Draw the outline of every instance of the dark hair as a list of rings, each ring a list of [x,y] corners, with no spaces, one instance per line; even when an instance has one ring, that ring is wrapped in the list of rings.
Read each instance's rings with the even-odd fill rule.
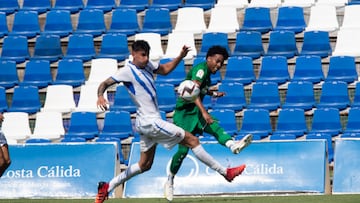
[[[131,45],[133,51],[145,51],[147,53],[151,52],[150,51],[150,46],[147,41],[143,40],[139,40],[135,41],[132,45],[132,47]]]
[[[228,52],[227,51],[224,47],[217,45],[213,45],[215,46],[210,47],[207,52],[206,57],[207,59],[210,55],[211,56],[218,54],[222,55],[224,58],[224,60],[227,60],[229,56]]]

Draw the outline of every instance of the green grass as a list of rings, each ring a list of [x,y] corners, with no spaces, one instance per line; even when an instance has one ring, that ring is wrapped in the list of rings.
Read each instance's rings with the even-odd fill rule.
[[[360,203],[360,194],[355,195],[306,195],[272,196],[247,196],[225,197],[204,197],[182,198],[175,198],[171,203]],[[10,199],[4,200],[3,198],[0,203],[67,203],[71,202],[82,203],[93,203],[93,199]],[[129,198],[125,199],[119,198],[112,198],[104,202],[108,203],[167,203],[168,201],[162,198]]]

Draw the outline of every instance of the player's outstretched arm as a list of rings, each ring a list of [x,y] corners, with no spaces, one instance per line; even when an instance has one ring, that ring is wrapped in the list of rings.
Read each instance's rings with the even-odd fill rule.
[[[180,62],[187,54],[190,50],[190,47],[184,45],[182,48],[180,53],[179,56],[178,56],[171,61],[168,61],[170,62],[164,64],[160,64],[158,69],[156,73],[162,75],[166,75],[176,68],[176,67]]]

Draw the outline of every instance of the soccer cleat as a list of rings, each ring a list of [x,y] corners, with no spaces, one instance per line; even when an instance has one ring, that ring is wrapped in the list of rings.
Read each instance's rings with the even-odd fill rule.
[[[241,174],[244,170],[246,166],[247,165],[242,164],[244,165],[241,165],[237,167],[231,168],[227,168],[227,172],[225,178],[228,182],[230,182],[237,176]]]
[[[233,146],[231,146],[231,150],[234,154],[238,154],[239,153],[250,144],[253,138],[253,135],[251,134],[247,134],[245,137],[240,140],[235,142]]]
[[[99,182],[98,185],[98,193],[95,200],[95,203],[102,203],[106,200],[108,199],[108,192],[109,184],[105,182]]]
[[[164,193],[165,197],[168,201],[172,201],[173,199],[173,184],[171,184],[169,180],[167,180],[164,186]]]

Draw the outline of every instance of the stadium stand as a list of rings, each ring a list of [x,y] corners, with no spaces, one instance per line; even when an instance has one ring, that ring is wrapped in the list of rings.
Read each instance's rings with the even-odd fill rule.
[[[331,56],[330,58],[327,76],[326,75],[325,81],[343,81],[347,83],[352,83],[358,79],[358,75],[356,70],[356,66],[355,57],[349,56]]]
[[[78,24],[77,25],[75,30],[73,34],[89,34],[93,36],[93,37],[97,37],[103,34],[106,30],[104,15],[102,11],[103,10],[95,9],[84,9],[79,12]]]
[[[300,33],[304,31],[306,27],[306,24],[304,14],[304,10],[302,7],[290,6],[282,6],[278,8],[278,14],[276,23],[274,27],[274,30],[280,30],[293,31],[295,34]]]
[[[260,109],[245,109],[243,115],[242,120],[242,124],[237,136],[239,140],[242,136],[244,136],[249,133],[253,134],[253,139],[256,140],[260,140],[266,137],[271,134],[272,134],[273,131],[271,125],[269,112],[268,110],[259,108]]]
[[[215,7],[211,9],[211,11],[209,24],[206,31],[207,32],[217,32],[230,33],[234,33],[239,30],[239,24],[238,19],[237,12],[236,8],[232,7]],[[223,22],[228,22],[226,23]]]
[[[55,111],[64,113],[68,113],[75,109],[76,106],[74,98],[74,94],[73,87],[69,85],[50,85],[47,87],[46,94],[44,104],[42,108],[41,107],[41,111]]]
[[[348,87],[346,82],[340,81],[325,81],[322,85],[320,99],[319,103],[315,104],[317,108],[336,108],[340,110],[343,110],[347,108],[350,104],[350,99],[348,93]]]
[[[253,59],[257,59],[264,55],[265,52],[262,40],[262,36],[260,32],[256,31],[239,31],[241,32],[237,32],[235,40],[235,46],[233,52],[232,51],[232,56],[247,56],[252,58]]]
[[[116,3],[115,0],[89,0],[85,1],[87,2],[84,8],[87,9],[98,9],[103,11],[104,12],[108,12],[115,8],[116,7]]]
[[[6,90],[5,88],[0,86],[0,112],[2,113],[8,111],[8,105],[6,95]]]
[[[4,120],[2,124],[2,130],[6,138],[15,140],[18,142],[22,141],[28,138],[31,134],[31,130],[29,122],[29,117],[28,113],[22,112],[5,112],[4,114],[3,112]]]
[[[305,114],[303,109],[295,108],[285,108],[287,109],[282,109],[279,111],[277,125],[276,123],[276,128],[271,136],[278,135],[283,135],[290,136],[294,134],[295,138],[300,137],[307,133],[308,131],[306,121]]]
[[[26,62],[23,80],[19,83],[19,85],[24,86],[35,86],[39,88],[43,88],[48,86],[53,81],[52,77],[51,72],[50,62],[47,60],[30,60]]]
[[[105,113],[103,127],[100,132],[99,134],[99,138],[111,138],[124,139],[129,138],[129,137],[134,135],[134,133],[132,125],[131,114],[127,111],[109,111]],[[117,122],[120,121],[122,122]]]
[[[164,76],[159,74],[156,76],[156,80],[155,80],[157,84],[165,84],[163,83],[171,84],[175,86],[178,86],[184,79],[186,75],[186,69],[184,60],[181,60],[177,66],[173,71],[168,74]],[[171,61],[171,58],[164,58],[159,61],[161,65],[162,64]]]
[[[7,16],[8,15],[15,13],[20,8],[19,4],[17,0],[0,0],[0,12],[5,12]]]
[[[150,8],[166,8],[170,10],[171,11],[175,11],[179,8],[180,8],[182,4],[182,0],[152,0],[151,4],[147,7]]]
[[[157,33],[161,35],[161,36],[168,35],[172,30],[172,26],[170,18],[170,13],[169,9],[163,8],[149,8],[151,9],[146,9],[142,26],[142,28],[139,32],[144,32]]]
[[[225,92],[225,96],[217,98],[216,97],[216,102],[214,106],[213,104],[213,108],[214,110],[227,109],[232,110],[236,112],[243,110],[247,106],[244,88],[242,84],[240,83],[221,83],[218,88],[220,92]]]
[[[11,31],[10,33],[9,31],[9,35],[16,35],[25,36],[28,38],[32,38],[39,34],[40,34],[40,25],[38,17],[38,13],[35,11],[18,11],[14,13],[14,18],[13,25]]]
[[[302,45],[300,53],[300,55],[315,55],[319,56],[323,58],[330,56],[332,53],[332,49],[330,41],[329,33],[326,31],[315,30],[313,31],[305,31]]]
[[[5,12],[0,12],[0,38],[2,38],[7,35],[9,31],[7,23],[7,19],[6,14]]]
[[[64,10],[68,11],[73,14],[77,13],[82,9],[84,8],[84,2],[81,0],[56,0],[53,7],[50,9],[55,10]]]
[[[272,111],[277,110],[280,106],[281,104],[280,99],[280,95],[278,87],[278,84],[274,82],[255,82],[252,87],[252,93],[251,91],[250,101],[247,107],[247,109],[260,109],[258,108],[269,110],[267,111]]]
[[[254,82],[255,80],[254,66],[253,63],[252,58],[245,56],[233,56],[228,58],[226,66],[226,71],[224,75],[224,79],[221,81],[224,83],[233,82],[240,83],[244,85],[248,85]]]
[[[313,5],[315,6],[311,6],[309,19],[305,31],[324,31],[329,32],[337,30],[339,27],[338,19],[337,18],[336,7],[332,5]]]
[[[285,100],[281,107],[282,109],[293,108],[298,108],[302,109],[306,111],[310,110],[314,107],[315,107],[316,102],[312,83],[308,81],[304,81],[301,80],[297,81],[292,81],[288,83],[285,99]]]
[[[12,101],[8,109],[8,112],[24,112],[30,114],[34,114],[40,111],[41,105],[39,93],[38,88],[35,86],[18,86],[14,88],[14,89]]]
[[[165,83],[158,83],[156,84],[156,88],[158,95],[158,106],[160,110],[165,112],[167,113],[171,112],[175,109],[176,103],[176,94],[174,90],[175,89],[173,84]]]
[[[51,1],[47,0],[35,0],[37,1],[31,0],[22,0],[22,5],[20,9],[20,10],[29,11],[34,11],[38,13],[38,14],[42,14],[50,10],[51,6]]]
[[[190,32],[194,34],[199,34],[205,31],[207,27],[205,22],[204,11],[202,8],[196,7],[182,7],[177,10],[177,17],[175,26],[172,32]]]
[[[230,109],[222,108],[224,109],[216,109],[211,112],[211,114],[216,120],[224,129],[229,135],[236,135],[238,131],[236,120],[235,111]],[[204,136],[209,136],[214,137],[210,135],[206,135],[206,133],[204,133]]]
[[[17,63],[22,63],[26,61],[26,60],[30,58],[30,53],[28,47],[28,42],[26,37],[24,36],[6,36],[3,40],[1,55],[0,59],[5,60],[9,60],[14,61]]]
[[[148,0],[122,0],[119,5],[118,8],[127,8],[134,9],[138,12],[144,11],[149,5],[149,4]]]
[[[227,33],[221,32],[207,32],[202,34],[202,41],[201,45],[200,50],[197,55],[197,57],[205,57],[209,48],[215,45],[219,45],[225,48],[229,54],[230,56],[231,54],[231,52],[228,41],[228,37]]]
[[[128,36],[130,36],[134,35],[140,31],[140,28],[136,11],[135,9],[124,9],[118,8],[112,11],[112,13],[110,27],[106,32],[109,33],[119,33],[124,34]]]
[[[35,43],[34,52],[32,56],[31,57],[32,60],[48,60],[50,63],[55,62],[62,58],[63,56],[60,37],[57,35],[40,35],[36,38]]]
[[[18,85],[19,81],[19,79],[17,71],[16,62],[14,61],[4,60],[0,60],[0,86],[3,88],[8,89]]]
[[[292,31],[284,30],[281,30],[277,31],[270,31],[269,41],[268,48],[265,55],[268,56],[283,56],[287,58],[292,58],[297,55],[298,55],[298,51],[296,43],[295,33]]]
[[[126,35],[125,34],[117,33],[107,33],[102,35],[102,40],[100,45],[100,49],[96,55],[95,58],[112,58],[117,60],[118,62],[123,61],[129,57],[130,56],[130,52],[128,46],[128,40]]]
[[[272,30],[273,29],[273,25],[271,19],[270,13],[270,9],[265,7],[246,7],[245,10],[244,18],[242,26],[240,27],[240,31],[257,31],[263,34],[268,32]]]
[[[275,55],[273,56],[265,56],[261,58],[260,72],[258,77],[255,82],[273,82],[279,84],[283,84],[289,81],[290,77],[288,70],[288,64],[287,59],[285,56]]]
[[[302,56],[298,56],[295,61],[295,69],[293,73],[293,78],[292,76],[291,81],[306,81],[310,82],[314,84],[319,82],[324,81],[324,74],[323,74],[321,58],[320,56],[312,55],[304,55]]]
[[[99,133],[98,125],[97,122],[96,113],[94,112],[72,112],[71,115],[70,120],[70,124],[68,129],[64,136],[65,138],[68,137],[77,137],[84,138],[88,140],[95,138]]]
[[[48,12],[47,11],[43,32],[42,30],[41,34],[50,34],[59,35],[61,38],[66,37],[73,32],[73,30],[70,11],[66,10],[52,10]]]
[[[59,139],[65,134],[65,129],[63,125],[63,121],[62,114],[59,112],[37,112],[36,114],[34,130],[32,134],[30,135],[29,139],[45,139],[57,141]]]

